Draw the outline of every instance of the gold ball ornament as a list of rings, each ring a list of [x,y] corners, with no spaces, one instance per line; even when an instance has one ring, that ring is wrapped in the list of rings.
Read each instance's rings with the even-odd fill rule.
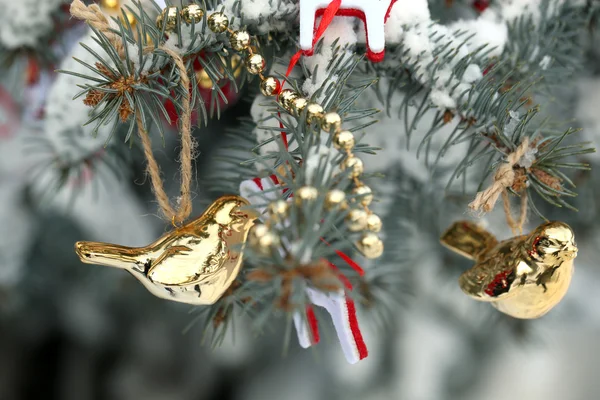
[[[294,198],[297,204],[300,204],[316,200],[318,196],[318,191],[315,187],[309,186],[303,186],[298,189],[294,194]]]
[[[333,133],[338,132],[341,128],[342,121],[340,115],[335,112],[330,112],[325,114],[322,120],[322,128],[324,131]]]
[[[293,108],[293,103],[299,96],[296,92],[290,89],[283,89],[279,95],[278,100],[282,107],[288,111],[288,112],[292,112]]]
[[[257,242],[258,244],[259,239],[269,233],[269,229],[266,225],[261,223],[258,223],[251,227],[248,237],[248,242],[254,246]]]
[[[366,227],[368,231],[377,233],[381,231],[382,227],[382,222],[379,216],[375,214],[370,214],[367,218],[367,225]]]
[[[237,51],[241,51],[245,50],[249,47],[251,38],[247,31],[236,31],[231,34],[230,40],[230,44],[233,49]]]
[[[367,219],[368,215],[366,211],[362,209],[352,209],[348,214],[345,221],[348,228],[351,232],[357,232],[362,231],[366,228],[367,224]]]
[[[279,80],[271,76],[269,76],[262,80],[260,84],[260,88],[261,92],[264,96],[272,96],[278,93],[280,89],[280,84]]]
[[[265,60],[262,55],[258,54],[249,54],[246,59],[246,67],[249,73],[255,75],[263,72],[265,68],[266,64]]]
[[[340,168],[344,171],[348,171],[350,177],[355,178],[361,175],[364,171],[364,165],[361,159],[351,154],[350,154],[341,162]]]
[[[254,248],[258,251],[263,254],[270,254],[273,247],[277,247],[280,243],[280,239],[276,234],[272,232],[268,232],[263,236],[259,239]]]
[[[298,115],[300,115],[308,105],[308,100],[302,97],[298,97],[292,101],[292,108],[294,112]]]
[[[208,26],[210,30],[216,33],[222,33],[226,31],[229,25],[229,21],[227,17],[224,13],[216,12],[211,14],[208,18]]]
[[[171,32],[175,30],[177,26],[177,21],[179,13],[177,7],[170,6],[165,8],[157,18],[156,23],[158,29],[162,31],[164,25],[164,32]]]
[[[366,258],[370,259],[374,259],[380,257],[383,253],[384,249],[384,245],[381,239],[374,233],[369,232],[363,235],[360,240],[356,242],[356,245],[359,250]]]
[[[223,196],[217,200],[197,219],[164,235],[158,240],[148,246],[136,248],[104,243],[88,242],[77,242],[75,246],[76,253],[84,263],[110,266],[128,271],[146,287],[155,296],[168,300],[196,305],[213,304],[220,298],[237,277],[243,261],[243,254],[241,250],[256,217],[245,210],[249,203],[239,196]]]
[[[213,85],[213,82],[205,69],[202,69],[196,72],[196,80],[198,84],[199,87],[203,89],[212,89]]]
[[[195,24],[199,23],[202,19],[204,15],[204,9],[199,5],[195,4],[191,4],[184,7],[181,12],[181,17],[188,25]]]
[[[346,195],[345,197],[345,192],[339,189],[332,189],[326,194],[325,199],[325,207],[330,210],[337,207],[343,207],[345,201]]]
[[[361,185],[353,189],[352,193],[357,196],[358,196],[358,201],[364,206],[369,206],[373,200],[373,196],[372,191],[369,187],[365,185]]]
[[[286,217],[288,213],[289,207],[289,203],[282,199],[275,201],[270,203],[267,208],[269,213],[274,219],[277,223],[283,221]]]
[[[261,254],[267,255],[271,253],[271,248],[279,244],[279,237],[270,230],[266,225],[262,224],[257,224],[252,227],[249,233],[248,238],[248,243],[253,249]]]
[[[350,131],[342,131],[335,134],[333,138],[333,143],[335,148],[342,150],[349,150],[353,149],[355,145],[355,141],[354,136]]]
[[[120,0],[100,0],[99,4],[102,10],[110,14],[115,14],[120,12],[121,7]]]
[[[319,124],[319,126],[324,115],[324,111],[322,106],[316,103],[310,103],[306,108],[307,111],[306,118],[308,124],[312,124],[314,122]]]
[[[487,302],[500,311],[515,318],[530,319],[541,317],[547,313],[560,302],[568,290],[574,270],[574,261],[578,251],[572,230],[567,224],[556,221],[542,224],[528,235],[517,236],[500,242],[493,235],[471,221],[459,221],[452,225],[441,238],[441,242],[450,249],[466,257],[475,260],[476,264],[460,276],[459,285],[464,293],[476,300]]]

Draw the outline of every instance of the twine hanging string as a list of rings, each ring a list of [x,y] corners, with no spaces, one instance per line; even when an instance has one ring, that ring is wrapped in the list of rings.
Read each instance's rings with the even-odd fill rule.
[[[515,173],[513,168],[526,153],[529,148],[529,137],[524,137],[520,145],[511,153],[507,155],[506,162],[500,165],[495,172],[493,184],[485,190],[477,193],[476,198],[468,205],[472,210],[477,211],[489,212],[493,209],[501,194],[502,195],[507,222],[514,233],[522,233],[523,228],[527,215],[527,198],[526,191],[521,192],[521,209],[518,221],[513,218],[510,205],[510,201],[507,189],[513,185],[515,180]]]
[[[520,193],[520,211],[518,220],[515,220],[512,214],[509,195],[507,190],[502,191],[503,202],[503,206],[506,218],[507,223],[515,236],[523,234],[523,227],[526,221],[527,217],[527,204],[528,198],[526,189]]]
[[[170,56],[179,72],[181,86],[183,90],[182,102],[181,134],[181,150],[180,157],[181,185],[180,192],[181,196],[178,200],[176,209],[172,206],[169,198],[165,191],[159,167],[152,150],[152,142],[145,128],[140,109],[136,110],[136,121],[139,135],[147,162],[147,171],[150,176],[153,191],[161,209],[162,214],[176,225],[180,224],[188,218],[192,210],[191,187],[192,176],[193,142],[191,131],[191,109],[189,88],[190,81],[185,64],[181,56],[174,51],[163,46],[157,47]],[[73,0],[70,8],[71,16],[84,21],[106,36],[121,58],[125,58],[125,52],[121,36],[112,31],[108,19],[98,6],[94,4],[87,6],[80,0]],[[145,53],[154,51],[154,46],[149,46],[141,50]]]

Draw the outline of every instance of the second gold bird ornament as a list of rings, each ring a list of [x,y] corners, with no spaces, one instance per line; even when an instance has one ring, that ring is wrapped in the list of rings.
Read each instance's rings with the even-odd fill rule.
[[[476,261],[475,265],[460,276],[459,283],[462,290],[468,295],[476,300],[489,302],[500,311],[515,318],[531,319],[543,316],[559,303],[567,292],[574,270],[574,260],[577,254],[577,248],[572,230],[567,224],[560,222],[549,222],[541,225],[528,235],[523,235],[499,242],[493,235],[471,222],[461,221],[454,224],[445,232],[441,239],[442,244],[462,255]]]

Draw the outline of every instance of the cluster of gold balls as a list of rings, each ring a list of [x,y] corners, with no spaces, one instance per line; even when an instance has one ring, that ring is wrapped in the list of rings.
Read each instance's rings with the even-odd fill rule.
[[[384,248],[383,242],[378,235],[382,228],[382,222],[379,216],[373,213],[369,208],[373,198],[372,190],[360,180],[364,167],[362,160],[354,155],[353,151],[355,144],[354,134],[347,130],[342,130],[342,120],[339,114],[335,112],[325,112],[322,106],[314,102],[310,102],[294,91],[289,89],[284,89],[279,94],[278,101],[281,106],[291,114],[298,116],[306,110],[306,123],[316,125],[324,131],[332,135],[333,146],[345,153],[345,157],[339,167],[348,174],[354,185],[353,192],[354,198],[350,201],[360,206],[350,209],[346,221],[348,228],[351,232],[362,232],[362,236],[356,243],[359,250],[368,258],[377,258],[382,255]],[[273,95],[279,92],[280,84],[275,77],[266,77],[261,83],[261,90],[265,96]],[[347,207],[344,191],[334,190],[328,193],[326,199],[326,205]]]
[[[248,244],[258,253],[267,256],[280,246],[281,240],[273,228],[273,224],[281,223],[288,217],[290,204],[286,200],[281,199],[270,203],[267,209],[269,216],[264,223],[256,224],[249,232]],[[381,230],[382,223],[379,217],[368,210],[359,208],[349,210],[346,222],[350,231],[365,231],[356,244],[363,255],[368,258],[378,258],[383,252],[383,243],[376,234]],[[339,189],[331,189],[325,196],[325,208],[329,210],[347,210],[349,207],[345,192]],[[319,195],[318,189],[312,186],[301,186],[294,194],[294,202],[300,206],[316,201]],[[362,189],[360,194],[368,193],[357,199],[364,208],[372,199],[372,192]],[[359,188],[369,188],[363,185]],[[360,192],[355,189],[355,193]]]
[[[281,223],[287,218],[289,210],[289,203],[282,199],[269,203],[267,210],[270,217],[263,223],[259,224],[255,224],[249,232],[248,241],[249,246],[256,252],[266,256],[271,255],[273,251],[279,247],[281,242],[277,233],[272,229],[274,224]]]
[[[254,75],[260,75],[261,79],[266,79],[261,75],[266,66],[265,58],[251,47],[251,36],[246,30],[239,30],[235,31],[229,28],[229,21],[227,16],[221,12],[214,12],[209,15],[207,19],[208,28],[215,33],[228,33],[230,36],[230,44],[232,49],[238,52],[245,52],[245,65],[248,72]],[[167,32],[172,32],[176,30],[179,17],[187,24],[196,24],[200,22],[205,14],[205,10],[199,5],[195,4],[191,4],[184,7],[180,10],[175,6],[166,7],[158,17],[156,22],[159,29],[163,29]]]

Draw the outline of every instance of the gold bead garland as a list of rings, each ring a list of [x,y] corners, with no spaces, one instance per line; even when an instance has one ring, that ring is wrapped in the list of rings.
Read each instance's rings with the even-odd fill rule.
[[[214,12],[207,19],[209,29],[216,33],[228,33],[231,49],[244,54],[245,64],[248,73],[259,76],[261,93],[267,97],[276,96],[279,103],[290,114],[298,116],[306,110],[306,122],[310,125],[316,125],[326,132],[331,134],[334,147],[346,154],[339,167],[351,178],[354,185],[353,193],[356,198],[352,202],[360,207],[349,210],[346,220],[349,230],[353,232],[363,232],[362,236],[355,244],[366,258],[376,258],[382,255],[384,246],[377,234],[382,228],[382,220],[369,209],[373,196],[371,189],[358,178],[363,174],[364,166],[362,160],[354,155],[353,151],[355,144],[354,136],[350,131],[342,130],[342,117],[336,112],[326,112],[320,104],[310,102],[291,89],[281,89],[281,82],[275,77],[263,75],[266,65],[265,58],[251,45],[251,36],[244,30],[234,30],[229,27],[229,19],[221,12]],[[268,254],[280,243],[278,237],[272,232],[269,220],[265,224],[257,224],[249,233],[249,243],[263,254]],[[325,205],[327,209],[339,208],[344,209],[348,207],[344,192],[335,188],[326,194]],[[305,186],[295,192],[294,200],[299,203],[303,203],[315,200],[318,195],[317,188]],[[288,213],[288,206],[275,202],[267,208],[274,222],[282,221]],[[195,13],[205,12],[196,5],[188,5],[181,11],[181,18],[187,22],[186,16],[191,14],[188,7],[194,7]],[[162,21],[172,14],[168,6],[158,18]],[[167,18],[167,29],[171,20]]]

